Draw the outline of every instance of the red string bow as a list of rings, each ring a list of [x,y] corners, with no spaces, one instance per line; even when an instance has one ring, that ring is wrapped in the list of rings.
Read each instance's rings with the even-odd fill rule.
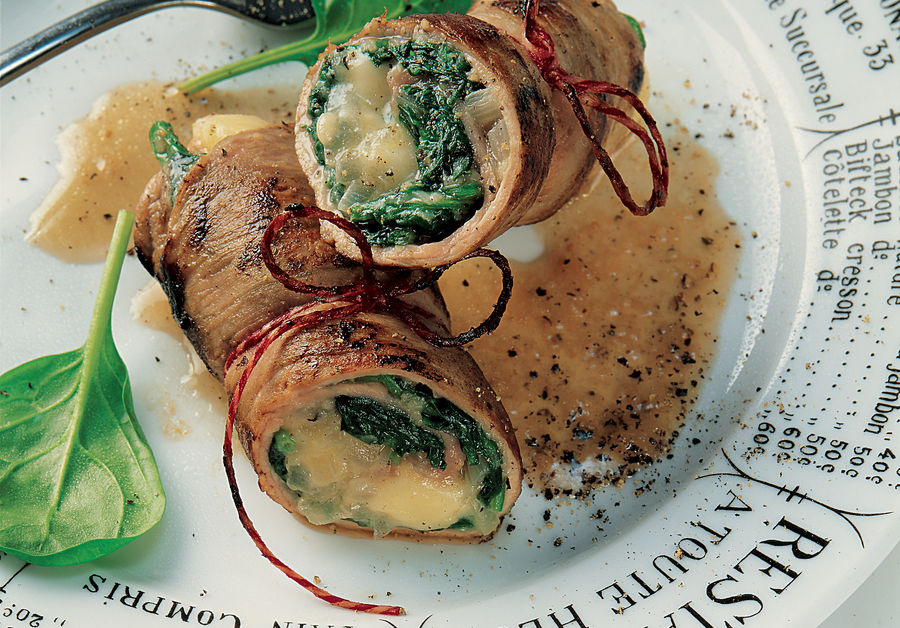
[[[564,94],[591,146],[593,152],[623,204],[635,215],[644,216],[666,203],[669,176],[666,149],[655,121],[639,98],[630,90],[609,82],[589,80],[574,76],[562,69],[557,58],[552,37],[537,23],[540,0],[524,0],[524,30],[528,53],[547,83]],[[621,175],[591,127],[584,108],[585,104],[624,126],[641,141],[647,151],[653,186],[650,197],[642,206],[636,203]],[[633,107],[647,126],[647,131],[626,113],[603,99],[604,94],[620,97]]]

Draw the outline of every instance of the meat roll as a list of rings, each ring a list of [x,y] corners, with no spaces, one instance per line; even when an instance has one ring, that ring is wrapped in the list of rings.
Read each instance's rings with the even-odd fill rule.
[[[297,115],[296,144],[298,157],[313,187],[319,207],[343,215],[366,233],[377,264],[411,267],[432,267],[456,260],[493,239],[518,222],[534,203],[548,172],[555,141],[549,90],[536,68],[510,39],[486,22],[465,15],[443,14],[385,20],[376,18],[345,45],[329,47],[311,69],[302,89]],[[322,232],[343,254],[354,255],[356,250],[345,235],[326,225]]]
[[[536,24],[552,37],[560,66],[570,74],[596,81],[604,81],[624,87],[636,94],[646,92],[642,41],[626,17],[618,11],[612,0],[541,0]],[[546,219],[577,194],[588,181],[596,160],[568,102],[561,92],[553,91],[551,103],[556,139],[549,174],[544,180],[537,200],[516,224],[528,224]],[[523,41],[523,19],[519,0],[476,0],[467,14],[490,23],[517,42]],[[624,126],[614,124],[599,112],[588,110],[588,117],[592,128],[607,152],[613,153],[622,147],[630,137]]]
[[[235,420],[236,432],[259,478],[261,489],[304,522],[341,532],[480,542],[492,534],[521,491],[521,460],[506,412],[476,364],[463,349],[435,347],[421,339],[400,319],[387,314],[360,313],[303,329],[293,328],[268,346],[252,370],[241,393]],[[149,183],[136,211],[135,248],[143,264],[160,282],[168,295],[174,316],[211,371],[232,395],[256,347],[241,342],[278,316],[312,297],[288,290],[270,274],[261,257],[261,238],[268,224],[288,203],[311,204],[312,194],[294,155],[292,130],[278,126],[246,130],[222,139],[198,159],[166,134],[154,136],[154,145],[166,166]],[[359,279],[361,269],[319,238],[317,220],[295,218],[287,222],[271,249],[278,262],[297,279],[319,285],[342,285]],[[409,295],[434,329],[448,333],[448,317],[440,294],[433,289]]]
[[[307,75],[297,108],[296,151],[322,208],[343,215],[363,229],[375,249],[375,262],[388,265],[427,267],[454,261],[515,225],[540,221],[553,213],[579,191],[596,159],[564,94],[550,89],[524,46],[523,18],[518,0],[478,0],[467,15],[432,15],[373,21],[345,45],[327,49]],[[553,38],[560,66],[572,75],[614,83],[638,92],[643,84],[643,49],[638,35],[610,1],[546,0],[540,4],[538,25]],[[601,113],[589,112],[590,124],[608,152],[622,145],[627,132],[612,134],[611,124]],[[343,233],[325,226],[322,233],[345,254],[354,255],[353,246]]]

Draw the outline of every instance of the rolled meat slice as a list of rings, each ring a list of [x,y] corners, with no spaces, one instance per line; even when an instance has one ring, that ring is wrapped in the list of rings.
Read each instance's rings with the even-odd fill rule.
[[[301,93],[296,122],[296,153],[313,187],[319,207],[344,216],[366,232],[377,264],[410,267],[433,267],[454,261],[498,236],[520,220],[536,200],[550,164],[554,141],[549,89],[534,65],[508,37],[486,22],[459,13],[408,17],[393,20],[375,19],[345,45],[329,47],[309,72]],[[343,253],[355,257],[356,249],[344,233],[326,224],[321,231]]]
[[[345,45],[327,49],[307,75],[297,108],[296,152],[311,182],[319,206],[350,219],[366,232],[379,264],[426,267],[454,261],[515,225],[545,220],[581,190],[596,159],[564,93],[550,90],[526,47],[520,0],[478,0],[467,14],[414,16],[388,21],[376,18]],[[543,0],[536,23],[555,43],[557,61],[569,75],[617,84],[638,93],[644,84],[643,48],[638,34],[610,0]],[[586,113],[594,135],[609,153],[622,146],[629,134],[601,114],[593,110]],[[343,233],[327,225],[322,232],[342,252],[354,256],[353,246]],[[614,96],[603,98],[618,105]]]
[[[559,65],[570,74],[595,81],[605,81],[628,89],[632,92],[643,96],[647,94],[642,41],[626,16],[619,12],[612,0],[541,0],[536,22],[553,40]],[[596,164],[596,159],[563,92],[553,91],[551,101],[556,140],[549,173],[543,182],[538,198],[517,224],[528,224],[547,219],[591,181],[589,174]],[[522,0],[476,0],[468,12],[472,16],[490,23],[518,44],[523,41]],[[614,124],[602,114],[589,109],[588,117],[595,134],[608,152],[613,154],[631,138],[624,126]],[[618,101],[617,97],[607,97],[612,101]]]
[[[306,523],[339,532],[447,540],[482,541],[493,533],[521,491],[522,471],[518,449],[506,412],[473,359],[461,348],[437,348],[418,337],[403,321],[389,314],[358,313],[306,328],[294,327],[269,345],[254,364],[238,401],[235,427],[264,492]],[[294,155],[292,130],[277,126],[244,131],[223,139],[198,159],[177,143],[156,149],[168,166],[150,181],[137,208],[135,244],[139,258],[166,290],[175,317],[212,373],[233,393],[256,348],[243,342],[281,314],[313,298],[284,288],[268,271],[261,257],[261,238],[269,223],[288,203],[310,204],[312,195]],[[300,280],[324,286],[343,285],[360,279],[360,268],[319,239],[317,220],[292,218],[277,235],[271,251],[281,266]],[[447,333],[448,317],[440,294],[433,288],[409,295],[433,329]],[[334,305],[312,304],[313,311]]]

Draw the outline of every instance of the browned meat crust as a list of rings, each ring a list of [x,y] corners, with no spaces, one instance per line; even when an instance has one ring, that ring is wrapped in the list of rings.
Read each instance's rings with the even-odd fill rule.
[[[275,317],[310,298],[285,289],[270,274],[261,260],[259,247],[262,234],[274,215],[289,203],[309,203],[311,194],[294,156],[292,133],[281,126],[242,133],[222,141],[190,171],[172,207],[161,176],[152,178],[136,210],[135,246],[141,260],[167,291],[175,317],[213,374],[222,380],[230,397],[253,349],[248,349],[225,374],[225,359],[244,338]],[[289,490],[273,471],[267,457],[270,445],[285,416],[323,385],[370,374],[394,374],[424,384],[468,413],[501,445],[509,485],[502,513],[508,512],[521,490],[522,470],[516,441],[506,412],[476,364],[463,349],[433,347],[417,336],[398,318],[381,314],[361,314],[303,330],[288,332],[271,345],[253,371],[242,395],[235,426],[265,492],[304,521]],[[320,239],[315,220],[293,221],[279,236],[274,253],[299,279],[319,285],[340,285],[358,278],[359,268]],[[433,314],[433,324],[446,330],[448,317],[439,293],[432,291],[413,294],[416,304]],[[391,535],[442,540],[484,541],[480,533],[451,530],[424,533],[401,530]],[[327,528],[371,535],[371,530],[343,520]]]
[[[496,94],[509,135],[509,156],[504,173],[496,184],[486,186],[484,203],[469,220],[449,236],[439,242],[393,247],[373,247],[377,264],[410,267],[432,267],[454,261],[495,238],[520,221],[535,201],[549,168],[554,144],[554,131],[549,103],[550,91],[534,66],[507,37],[491,25],[469,16],[457,14],[436,14],[423,17],[412,16],[389,21],[375,18],[347,44],[369,37],[402,36],[449,43],[467,55],[481,82]],[[311,68],[301,93],[297,116],[296,145],[298,157],[313,186],[319,207],[337,212],[329,197],[329,191],[324,181],[324,169],[316,160],[311,140],[305,129],[311,122],[307,109],[311,90],[317,79],[322,59]],[[323,235],[336,242],[337,250],[355,257],[355,251],[343,234],[325,225]],[[330,46],[322,55],[326,55],[336,48]]]
[[[644,83],[643,50],[636,34],[611,0],[541,0],[538,23],[553,39],[560,66],[572,75],[598,81],[607,81],[639,93]],[[556,131],[556,142],[550,169],[537,200],[518,224],[534,223],[549,217],[580,191],[595,163],[591,149],[565,97],[559,91],[552,94],[553,123]],[[523,40],[523,20],[519,0],[476,0],[468,14],[492,24],[518,43]],[[616,125],[612,128],[609,119],[590,109],[589,119],[607,151],[612,152],[621,147],[628,137],[623,127]]]
[[[162,174],[152,178],[136,210],[135,243],[140,260],[160,281],[167,294],[175,318],[213,374],[222,379],[226,358],[243,338],[295,305],[308,301],[309,297],[289,291],[274,280],[263,264],[259,248],[260,237],[274,214],[289,203],[310,203],[312,194],[292,152],[290,129],[273,127],[224,139],[211,154],[205,155],[185,178],[172,210]],[[318,282],[345,283],[357,277],[356,266],[319,239],[314,221],[292,231],[291,237],[280,239],[284,259],[303,259],[306,267],[315,268]]]

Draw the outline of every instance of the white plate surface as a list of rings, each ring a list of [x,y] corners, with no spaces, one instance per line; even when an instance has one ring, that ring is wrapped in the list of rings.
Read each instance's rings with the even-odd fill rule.
[[[721,328],[717,358],[671,460],[646,471],[671,478],[636,497],[628,487],[643,484],[641,472],[621,490],[600,491],[598,504],[620,503],[597,543],[580,510],[558,524],[574,549],[528,544],[546,503],[527,491],[513,513],[518,533],[504,533],[487,545],[460,548],[339,539],[302,529],[279,507],[246,489],[248,506],[285,561],[345,597],[403,604],[411,615],[387,620],[327,608],[286,580],[261,558],[237,522],[220,466],[221,417],[205,401],[180,388],[184,357],[177,342],[131,321],[127,302],[147,279],[135,259],[127,259],[114,317],[117,344],[131,371],[137,409],[157,457],[170,500],[164,520],[152,532],[111,556],[75,568],[37,568],[0,554],[0,624],[6,626],[187,625],[285,627],[320,625],[372,627],[745,626],[817,626],[863,582],[900,540],[900,78],[900,1],[803,2],[799,0],[695,1],[621,0],[620,7],[646,23],[648,65],[661,120],[680,119],[719,160],[717,191],[722,204],[741,230],[745,247]],[[287,40],[282,35],[200,9],[172,9],[131,22],[78,47],[1,89],[0,369],[81,344],[100,267],[67,265],[24,243],[28,217],[57,178],[55,138],[61,127],[86,114],[95,98],[124,81],[186,77],[195,66],[211,66]],[[54,3],[39,11],[23,0],[3,0],[2,47],[87,4],[77,0]],[[190,433],[177,441],[163,435],[158,408],[166,404],[192,425]],[[262,73],[251,81],[300,81],[304,68],[294,65]],[[254,477],[241,459],[238,480],[252,488]],[[156,356],[173,368],[148,368]],[[702,445],[686,446],[697,435]]]

